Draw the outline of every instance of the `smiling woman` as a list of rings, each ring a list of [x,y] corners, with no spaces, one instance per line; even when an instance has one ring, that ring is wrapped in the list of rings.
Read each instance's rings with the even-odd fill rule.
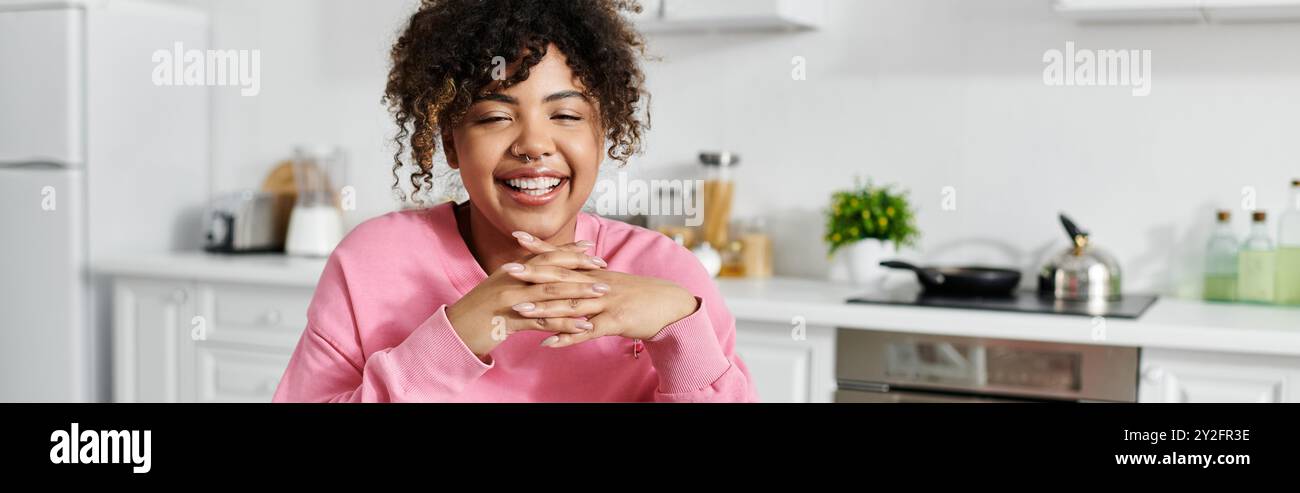
[[[661,401],[750,402],[758,400],[747,367],[734,352],[735,325],[712,280],[690,252],[658,233],[581,212],[605,157],[623,163],[639,149],[643,130],[642,40],[620,13],[640,8],[629,1],[425,0],[392,50],[393,64],[385,97],[399,127],[394,174],[410,159],[418,170],[410,182],[417,190],[429,186],[437,144],[465,185],[470,201],[388,214],[359,225],[331,254],[308,312],[307,326],[276,392],[275,401]]]
[[[542,48],[547,52],[531,70],[528,79],[507,88],[495,83],[484,90],[489,92],[476,98],[459,123],[441,131],[448,163],[452,169],[457,169],[474,205],[470,210],[504,231],[525,230],[549,239],[567,225],[560,221],[575,218],[593,188],[600,163],[602,138],[597,104],[585,95],[567,63],[567,57],[553,44]],[[512,69],[516,74],[520,68],[516,65]]]
[[[640,11],[640,5],[629,0],[551,2],[521,1],[466,2],[426,0],[392,48],[392,67],[384,97],[399,126],[393,174],[405,166],[406,140],[410,138],[409,159],[419,169],[410,176],[411,185],[417,190],[429,186],[439,134],[445,138],[449,130],[478,115],[468,115],[472,105],[485,101],[519,104],[512,95],[498,93],[530,79],[534,70],[554,69],[554,61],[568,68],[572,79],[557,81],[568,90],[547,95],[546,104],[578,99],[592,117],[595,109],[589,105],[600,104],[598,121],[575,120],[583,115],[557,115],[608,139],[607,155],[621,163],[640,150],[642,133],[649,124],[640,106],[645,98],[639,59],[644,53],[644,40],[624,19],[621,13]],[[556,59],[546,60],[555,50],[561,53]]]

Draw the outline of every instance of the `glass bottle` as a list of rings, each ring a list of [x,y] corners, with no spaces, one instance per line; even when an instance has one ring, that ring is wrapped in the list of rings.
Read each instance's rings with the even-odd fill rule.
[[[1300,305],[1300,179],[1294,179],[1291,184],[1291,193],[1286,212],[1280,217],[1276,260],[1276,299],[1278,303]]]
[[[1236,298],[1238,277],[1238,239],[1234,233],[1230,221],[1231,215],[1229,211],[1221,210],[1217,212],[1217,221],[1207,245],[1203,296],[1205,300],[1220,301],[1232,301]]]
[[[1238,300],[1261,303],[1270,303],[1274,301],[1275,283],[1275,253],[1273,243],[1269,237],[1265,211],[1255,211],[1252,216],[1252,224],[1250,233],[1240,248],[1239,255]]]

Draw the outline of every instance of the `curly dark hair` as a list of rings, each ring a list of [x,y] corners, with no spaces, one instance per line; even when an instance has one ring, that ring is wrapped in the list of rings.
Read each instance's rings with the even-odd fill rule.
[[[394,191],[404,200],[399,177],[409,145],[409,159],[419,170],[413,170],[409,180],[415,194],[432,187],[433,160],[442,131],[457,126],[475,99],[493,83],[494,57],[519,63],[519,68],[495,89],[504,89],[527,80],[531,68],[541,61],[552,43],[566,56],[568,65],[583,85],[588,97],[597,104],[610,158],[622,164],[641,150],[642,134],[649,129],[649,111],[639,104],[649,99],[639,61],[646,53],[644,39],[621,13],[642,11],[636,0],[424,0],[391,49],[391,67],[383,99],[399,128],[394,140],[398,146],[393,158]]]

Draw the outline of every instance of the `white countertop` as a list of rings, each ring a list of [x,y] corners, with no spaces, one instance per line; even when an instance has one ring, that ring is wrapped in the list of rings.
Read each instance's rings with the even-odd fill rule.
[[[326,258],[303,258],[277,254],[211,254],[203,252],[185,252],[162,254],[118,257],[95,263],[91,269],[98,274],[168,279],[186,279],[219,282],[250,283],[314,288],[324,268]]]
[[[981,337],[1092,344],[1300,356],[1300,307],[1281,307],[1210,303],[1204,301],[1161,298],[1137,320],[1105,319],[1103,333],[1096,331],[1091,317],[889,305],[848,304],[843,300],[862,293],[860,288],[826,281],[784,278],[762,280],[718,279],[718,284],[729,307],[738,320],[784,324],[791,327],[795,317],[802,317],[807,325]],[[120,258],[95,264],[94,269],[98,274],[292,286],[314,288],[326,260],[287,257],[282,255],[213,255],[196,252]]]
[[[1085,316],[1019,313],[965,309],[844,303],[845,299],[862,294],[863,289],[824,281],[775,278],[765,281],[720,279],[718,283],[731,311],[739,320],[762,321],[791,325],[794,317],[801,316],[807,325],[816,325],[906,332],[1091,344],[1300,356],[1300,307],[1282,307],[1216,303],[1161,297],[1137,320],[1106,318],[1100,339],[1094,339],[1094,320]]]

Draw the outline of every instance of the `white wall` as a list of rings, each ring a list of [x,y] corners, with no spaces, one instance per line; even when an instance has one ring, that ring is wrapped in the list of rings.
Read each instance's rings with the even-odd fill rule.
[[[212,15],[214,48],[223,49],[256,49],[261,51],[261,94],[245,98],[237,87],[213,87],[213,189],[218,192],[258,187],[274,165],[288,158],[296,145],[326,143],[342,146],[349,152],[351,167],[341,181],[358,189],[357,210],[347,215],[351,224],[396,208],[390,189],[392,155],[389,140],[396,128],[380,102],[386,80],[390,45],[419,0],[172,0],[208,8]]]
[[[651,49],[664,60],[649,66],[654,122],[647,154],[628,167],[632,171],[689,163],[700,149],[726,148],[744,154],[736,210],[769,217],[778,235],[778,274],[821,277],[826,264],[821,213],[831,191],[850,185],[855,174],[909,187],[920,208],[921,250],[910,255],[931,261],[1012,263],[1032,270],[1050,249],[1065,242],[1054,215],[1065,210],[1121,259],[1129,290],[1192,291],[1199,276],[1200,251],[1215,207],[1239,207],[1242,186],[1256,186],[1260,208],[1281,209],[1290,178],[1300,176],[1300,24],[1087,26],[1056,17],[1045,0],[831,0],[830,25],[814,33],[653,36]],[[355,220],[392,209],[389,168],[392,125],[379,102],[386,73],[387,47],[414,1],[286,0],[217,0],[213,2],[216,47],[263,50],[262,96],[242,99],[235,90],[216,92],[214,150],[217,189],[256,186],[269,167],[299,142],[326,141],[344,144],[354,155],[349,180],[360,192]],[[1152,95],[1133,98],[1127,88],[1048,87],[1042,83],[1043,51],[1063,48],[1067,40],[1083,48],[1153,50]],[[940,189],[957,187],[958,210],[940,211]],[[807,59],[808,80],[791,81],[791,57]],[[1235,222],[1244,234],[1247,219],[1239,210]]]

